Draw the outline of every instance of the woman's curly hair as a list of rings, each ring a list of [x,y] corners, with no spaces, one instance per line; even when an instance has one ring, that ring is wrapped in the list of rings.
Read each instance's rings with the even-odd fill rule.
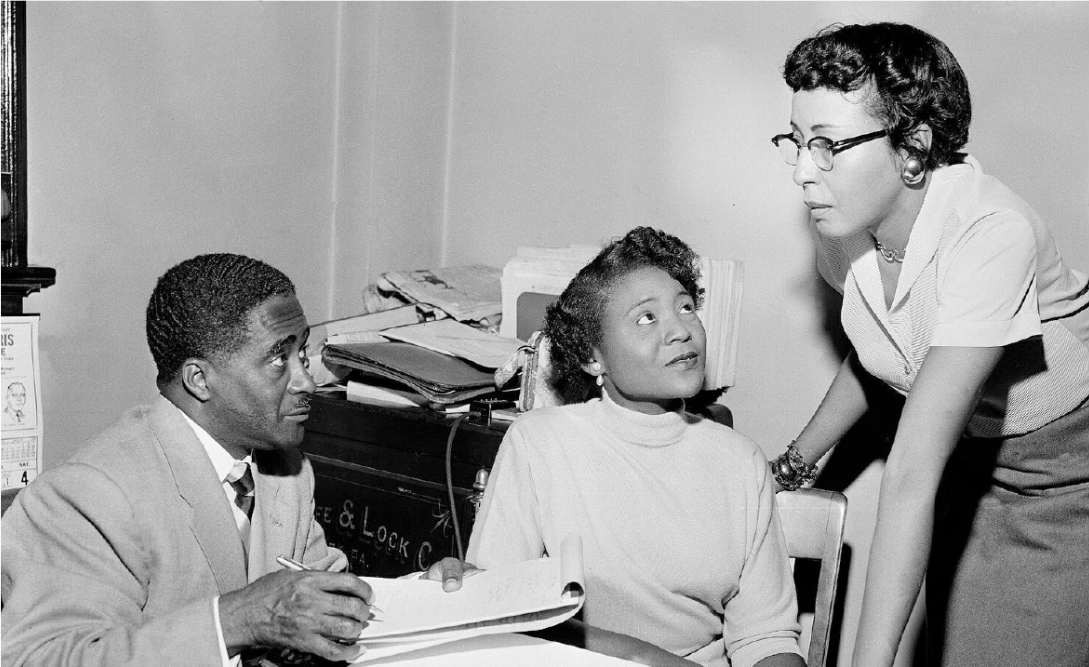
[[[602,319],[609,298],[616,284],[629,273],[644,267],[656,267],[668,273],[692,296],[698,309],[702,300],[703,290],[698,284],[700,275],[699,258],[688,245],[676,237],[651,227],[641,226],[633,229],[601,250],[597,256],[577,273],[557,300],[547,309],[543,331],[548,340],[551,368],[549,382],[565,403],[581,402],[600,394],[600,390],[581,366],[592,360],[593,348],[602,340]]]
[[[872,81],[875,93],[869,103],[869,112],[884,123],[893,147],[910,148],[907,139],[916,128],[925,123],[932,129],[932,143],[924,161],[928,169],[957,161],[957,153],[968,142],[968,130],[971,119],[971,104],[967,80],[956,58],[943,42],[926,32],[910,25],[893,23],[875,23],[863,25],[832,25],[799,43],[786,58],[783,78],[793,91],[829,88],[845,92],[856,91]]]

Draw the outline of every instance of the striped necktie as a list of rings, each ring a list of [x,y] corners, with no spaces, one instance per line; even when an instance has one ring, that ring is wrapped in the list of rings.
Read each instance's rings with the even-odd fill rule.
[[[252,517],[252,513],[254,501],[254,485],[252,473],[249,464],[243,461],[236,461],[227,476],[227,480],[235,492],[235,505],[241,509],[248,519]]]
[[[254,483],[251,469],[249,463],[242,461],[236,461],[227,476],[227,480],[235,493],[234,503],[241,511],[244,517],[240,519],[236,518],[237,524],[247,564],[250,541],[250,523],[255,499],[254,494]]]

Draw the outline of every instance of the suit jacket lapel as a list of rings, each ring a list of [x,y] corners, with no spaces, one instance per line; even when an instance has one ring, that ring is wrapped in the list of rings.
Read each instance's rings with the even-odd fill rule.
[[[293,539],[294,531],[289,529],[288,520],[294,511],[294,507],[284,507],[286,501],[281,495],[286,492],[278,476],[269,474],[262,462],[264,458],[261,452],[255,452],[254,478],[256,499],[251,525],[248,571],[252,580],[276,568],[275,559],[278,555],[297,556],[293,552]]]
[[[150,415],[150,424],[157,437],[176,484],[179,497],[189,509],[189,525],[206,558],[221,593],[233,591],[246,585],[245,563],[241,540],[215,471],[200,442],[178,409],[165,398],[160,397],[153,406]]]

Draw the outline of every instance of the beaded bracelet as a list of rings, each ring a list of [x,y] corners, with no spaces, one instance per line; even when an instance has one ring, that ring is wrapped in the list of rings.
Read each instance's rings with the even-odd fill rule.
[[[776,482],[785,490],[792,491],[812,482],[816,479],[818,467],[813,464],[807,464],[792,440],[785,452],[774,460],[769,462],[771,473]]]

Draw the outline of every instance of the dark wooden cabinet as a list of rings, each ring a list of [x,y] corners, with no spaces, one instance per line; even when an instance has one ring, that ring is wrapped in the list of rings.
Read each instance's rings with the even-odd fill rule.
[[[446,473],[446,445],[455,426],[450,462],[455,511],[463,542],[467,546],[476,508],[506,424],[485,425],[423,409],[394,409],[350,402],[338,396],[314,396],[303,449],[313,464],[316,478],[315,517],[325,530],[327,541],[347,553],[352,573],[379,576],[396,576],[424,568],[445,556],[458,555]]]

